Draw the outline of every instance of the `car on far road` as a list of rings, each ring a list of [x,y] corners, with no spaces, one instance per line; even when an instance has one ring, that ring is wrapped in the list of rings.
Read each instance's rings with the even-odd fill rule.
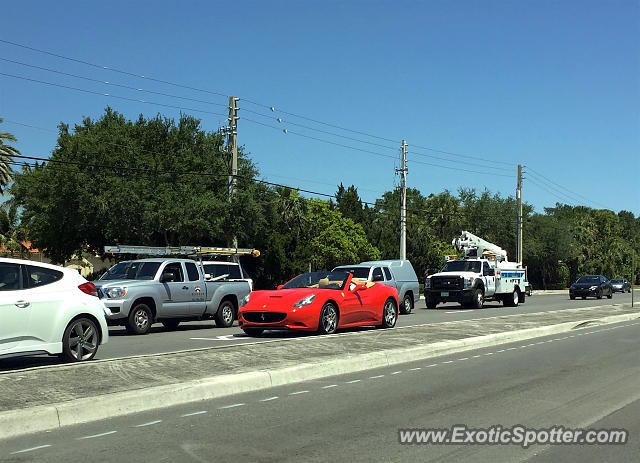
[[[602,275],[586,275],[579,278],[576,282],[571,285],[569,291],[570,299],[574,299],[581,296],[583,300],[589,297],[595,297],[600,300],[604,295],[611,300],[613,293],[613,288],[610,281]]]
[[[345,271],[353,274],[354,278],[371,282],[378,282],[396,288],[398,294],[398,298],[401,302],[400,307],[400,314],[410,314],[419,299],[419,284],[417,276],[411,264],[408,260],[384,260],[382,261],[369,261],[354,265],[344,265],[334,268],[334,271]]]
[[[614,292],[623,292],[621,293],[627,292],[631,293],[631,285],[629,281],[627,279],[623,278],[617,278],[610,281]]]
[[[96,287],[81,276],[77,270],[26,260],[0,258],[0,357],[18,354],[29,354],[45,352],[51,355],[59,355],[64,361],[75,362],[91,360],[96,354],[100,345],[108,342],[108,329],[105,317],[105,307],[98,297]]]
[[[364,326],[377,326],[381,328],[391,328],[395,326],[398,314],[398,299],[396,289],[383,284],[354,280],[352,273],[340,271],[319,271],[301,274],[274,290],[254,291],[242,300],[238,318],[240,328],[249,336],[259,336],[266,330],[310,331],[325,334],[335,333],[337,329]]]

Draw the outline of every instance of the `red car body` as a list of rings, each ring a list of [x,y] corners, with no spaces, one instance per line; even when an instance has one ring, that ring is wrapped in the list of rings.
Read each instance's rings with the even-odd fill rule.
[[[279,330],[316,331],[323,333],[333,332],[337,329],[366,326],[394,327],[398,314],[398,295],[396,289],[382,284],[353,280],[352,274],[348,273],[342,287],[325,287],[320,286],[285,289],[289,282],[275,290],[253,291],[245,305],[239,308],[238,319],[239,327],[252,336],[259,334],[264,330]],[[329,306],[335,307],[337,313],[335,327],[330,330],[323,329],[321,314],[326,314],[324,310]],[[316,296],[312,302],[301,307],[294,305],[312,295]],[[388,303],[393,304],[393,317],[391,317],[391,307]],[[301,274],[298,278],[311,274]],[[385,313],[388,319],[385,324]]]

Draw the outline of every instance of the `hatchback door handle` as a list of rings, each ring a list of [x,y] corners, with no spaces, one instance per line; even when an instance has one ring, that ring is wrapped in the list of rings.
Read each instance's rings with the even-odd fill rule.
[[[30,304],[29,302],[25,301],[17,301],[14,305],[20,308],[25,308],[29,306]]]

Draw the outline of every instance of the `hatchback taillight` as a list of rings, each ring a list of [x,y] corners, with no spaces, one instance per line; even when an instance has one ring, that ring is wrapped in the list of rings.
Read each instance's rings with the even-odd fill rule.
[[[90,282],[86,282],[78,286],[79,289],[83,292],[89,295],[93,296],[98,297],[98,294],[97,289],[94,284]]]

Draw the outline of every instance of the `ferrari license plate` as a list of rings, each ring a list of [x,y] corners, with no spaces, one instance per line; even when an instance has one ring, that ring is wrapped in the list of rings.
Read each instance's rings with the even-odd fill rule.
[[[442,292],[441,293],[441,297],[447,297],[449,296],[449,292],[444,291]]]

